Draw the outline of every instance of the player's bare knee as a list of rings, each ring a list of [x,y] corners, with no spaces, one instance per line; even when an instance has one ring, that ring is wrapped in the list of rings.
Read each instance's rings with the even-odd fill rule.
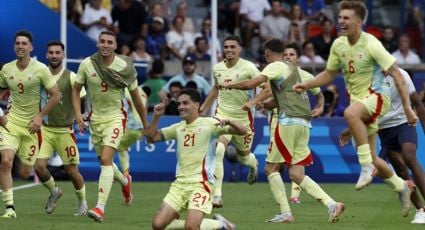
[[[0,170],[5,171],[10,171],[12,169],[13,165],[13,158],[3,157],[3,156],[1,157]]]
[[[154,217],[154,219],[152,221],[152,229],[155,230],[160,230],[165,229],[166,226],[165,225],[163,222]]]

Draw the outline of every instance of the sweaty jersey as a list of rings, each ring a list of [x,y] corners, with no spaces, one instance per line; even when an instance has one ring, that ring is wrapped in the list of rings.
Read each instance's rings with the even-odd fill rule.
[[[247,121],[248,117],[253,115],[253,111],[248,112],[241,109],[242,105],[254,97],[254,90],[219,89],[218,100],[217,114],[223,117],[228,117],[240,121]],[[239,58],[238,62],[232,67],[228,68],[225,61],[223,61],[215,65],[213,71],[214,75],[215,85],[219,87],[226,83],[235,83],[246,80],[251,79],[260,72],[258,70],[252,62]]]
[[[337,70],[341,68],[343,73],[347,90],[350,96],[350,100],[353,102],[360,100],[372,92],[385,95],[389,95],[389,91],[384,82],[384,77],[382,70],[387,70],[397,61],[383,46],[380,41],[370,34],[362,32],[360,37],[356,44],[352,45],[349,44],[347,36],[342,36],[336,39],[332,44],[329,57],[327,63],[327,69],[332,70]]]
[[[394,80],[391,76],[385,76],[385,82],[390,88],[391,95],[390,96],[391,102],[391,106],[388,112],[384,116],[379,119],[379,128],[381,129],[393,127],[400,125],[407,122],[406,116],[404,112],[403,105],[399,94],[395,85]],[[414,85],[409,75],[405,70],[399,69],[407,85],[408,96],[416,92]]]
[[[267,65],[260,74],[268,78],[270,84],[275,86],[274,88],[280,88],[282,83],[290,76],[293,74],[293,69],[291,68],[285,63],[281,61],[277,61]],[[299,117],[291,117],[287,116],[284,110],[279,113],[279,123],[283,125],[288,125],[297,124],[306,126],[311,128],[311,124],[310,121]],[[297,70],[302,82],[313,78],[314,76],[298,67],[294,70]],[[310,92],[314,95],[320,94],[320,87],[310,89]],[[306,93],[301,96],[306,100],[308,100],[308,96]]]
[[[177,164],[176,175],[177,181],[187,183],[203,182],[208,181],[214,184],[215,152],[216,144],[220,135],[228,133],[229,126],[221,127],[217,125],[218,121],[210,117],[200,117],[188,125],[185,120],[160,130],[166,140],[176,139],[177,143]]]
[[[39,113],[40,109],[41,92],[51,88],[55,85],[55,81],[51,76],[49,69],[42,63],[34,59],[30,59],[28,66],[22,71],[17,68],[17,59],[4,65],[2,69],[3,74],[0,77],[0,88],[9,88],[11,93],[8,108],[9,106],[8,117],[9,121],[22,126],[27,126],[30,120],[34,118]]]
[[[126,106],[127,116],[127,128],[134,130],[141,129],[143,128],[143,123],[142,125],[141,119],[134,105],[132,98],[127,88],[125,91],[126,100],[127,100]],[[139,87],[137,87],[137,89],[141,98],[143,106],[146,108],[147,104],[147,96],[143,90]]]
[[[108,84],[99,77],[99,73],[95,69],[89,56],[81,62],[78,70],[76,82],[85,85],[87,93],[87,98],[91,111],[90,118],[91,122],[103,122],[118,119],[126,119],[126,115],[124,107],[125,99],[125,94],[124,90]],[[123,59],[116,55],[112,63],[107,67],[119,71],[120,71],[126,67],[127,63]],[[126,88],[131,91],[137,87],[137,79]]]

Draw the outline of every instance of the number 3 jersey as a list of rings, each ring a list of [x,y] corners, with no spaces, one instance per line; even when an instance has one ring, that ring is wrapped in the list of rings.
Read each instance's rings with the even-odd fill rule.
[[[18,69],[16,60],[15,60],[4,65],[0,74],[0,88],[9,88],[11,93],[8,108],[9,106],[8,116],[9,122],[11,122],[21,126],[27,126],[30,120],[34,118],[40,112],[40,106],[41,92],[46,89],[49,89],[55,85],[55,79],[51,77],[51,74],[49,70],[44,64],[33,59],[30,59],[28,66],[22,71]]]
[[[219,122],[213,118],[207,117],[200,117],[188,125],[185,120],[162,129],[160,130],[164,136],[165,140],[176,139],[177,143],[177,160],[176,177],[177,181],[185,183],[192,183],[209,181],[210,183],[214,183],[215,153],[216,144],[220,135],[228,133],[229,126],[222,127],[216,124]]]

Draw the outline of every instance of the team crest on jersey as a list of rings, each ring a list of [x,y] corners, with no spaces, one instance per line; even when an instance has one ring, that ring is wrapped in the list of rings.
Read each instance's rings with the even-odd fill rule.
[[[14,78],[14,76],[10,76],[9,79],[9,80],[13,80]]]
[[[342,53],[341,56],[341,58],[345,58],[346,57],[345,53]]]
[[[111,144],[115,144],[115,140],[111,140],[110,142]]]
[[[90,76],[92,77],[96,77],[96,73],[94,73]]]
[[[363,52],[362,54],[361,52],[358,56],[359,59],[362,59],[364,56]]]

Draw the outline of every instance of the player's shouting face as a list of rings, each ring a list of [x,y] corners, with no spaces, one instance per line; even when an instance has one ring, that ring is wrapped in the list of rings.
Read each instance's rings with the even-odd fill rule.
[[[97,46],[99,50],[100,55],[104,57],[109,57],[114,54],[115,49],[116,51],[117,45],[116,39],[114,36],[107,34],[101,34],[98,41]]]
[[[24,36],[17,36],[15,40],[14,49],[17,58],[24,58],[29,56],[31,51],[33,50],[33,48],[32,44],[28,38]]]
[[[227,60],[231,60],[239,58],[241,50],[241,48],[237,41],[231,40],[226,40],[228,41],[224,41],[224,53],[225,57]]]
[[[355,34],[357,29],[357,28],[361,28],[361,26],[362,20],[356,15],[354,10],[348,9],[344,9],[340,11],[338,21],[341,35],[345,36],[349,36]]]

